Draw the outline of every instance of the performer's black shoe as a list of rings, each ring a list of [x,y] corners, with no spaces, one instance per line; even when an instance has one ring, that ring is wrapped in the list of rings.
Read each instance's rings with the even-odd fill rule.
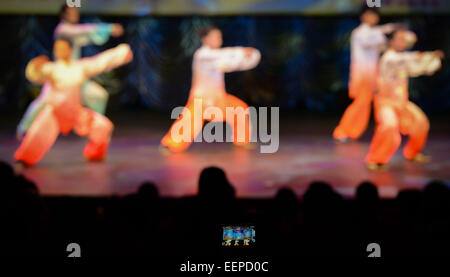
[[[431,156],[428,156],[421,153],[419,153],[416,155],[411,159],[409,159],[410,161],[418,163],[423,163],[423,164],[431,162]]]
[[[372,171],[381,172],[386,170],[387,168],[385,164],[377,163],[366,163],[367,170],[368,169]]]

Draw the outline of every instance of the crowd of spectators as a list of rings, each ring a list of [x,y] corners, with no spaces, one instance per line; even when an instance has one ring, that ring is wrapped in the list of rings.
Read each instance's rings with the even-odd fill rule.
[[[409,189],[401,191],[395,199],[380,199],[376,185],[369,182],[360,183],[354,198],[346,199],[332,189],[332,185],[322,182],[312,182],[304,195],[300,199],[291,188],[281,188],[274,198],[266,199],[243,199],[235,197],[235,190],[222,169],[214,167],[204,168],[198,182],[198,194],[192,197],[172,198],[159,197],[157,186],[151,182],[143,183],[135,194],[118,197],[91,197],[41,196],[36,185],[21,175],[16,175],[10,165],[0,162],[0,177],[2,181],[2,189],[0,205],[2,255],[27,256],[66,256],[66,244],[73,242],[80,244],[85,256],[126,256],[143,255],[147,256],[226,255],[230,250],[222,246],[222,225],[227,224],[250,224],[255,226],[256,243],[252,248],[233,250],[248,254],[279,256],[286,255],[301,256],[367,256],[366,247],[369,243],[377,243],[382,247],[384,256],[425,256],[446,255],[450,245],[450,189],[443,181],[431,181],[423,190]]]

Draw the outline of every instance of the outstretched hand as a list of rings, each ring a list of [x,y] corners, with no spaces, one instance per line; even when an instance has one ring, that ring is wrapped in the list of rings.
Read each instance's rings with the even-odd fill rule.
[[[120,24],[113,24],[112,30],[111,32],[111,36],[116,37],[122,36],[124,33],[124,29],[122,25]]]
[[[435,55],[440,59],[444,59],[445,57],[445,53],[441,50],[437,50],[432,53]]]
[[[244,50],[246,57],[250,57],[254,52],[254,49],[251,47],[245,47]]]

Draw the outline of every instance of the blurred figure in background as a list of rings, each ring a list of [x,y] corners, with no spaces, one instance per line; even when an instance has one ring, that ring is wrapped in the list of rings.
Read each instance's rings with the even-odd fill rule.
[[[334,139],[343,142],[349,139],[358,139],[366,129],[370,118],[372,100],[376,85],[379,58],[380,54],[386,47],[386,39],[385,34],[392,32],[395,29],[402,28],[403,24],[389,24],[377,26],[380,20],[379,11],[375,8],[368,8],[366,4],[362,10],[360,17],[361,25],[352,32],[350,41],[351,45],[351,60],[349,90],[349,97],[354,100],[346,110],[339,124],[335,129],[333,133]]]
[[[60,133],[68,134],[73,128],[79,136],[89,136],[89,141],[84,150],[85,158],[91,160],[102,160],[106,154],[113,127],[112,122],[104,116],[92,110],[82,107],[80,99],[80,92],[84,83],[90,78],[118,67],[131,61],[133,56],[129,45],[123,44],[92,57],[78,60],[72,60],[73,47],[70,40],[58,37],[54,45],[54,54],[56,61],[52,62],[45,56],[40,56],[32,60],[28,65],[26,69],[27,78],[32,82],[37,84],[50,83],[52,88],[48,91],[46,104],[39,113],[26,134],[14,156],[15,159],[28,165],[33,165],[40,161],[51,147]]]
[[[76,60],[81,59],[81,48],[90,44],[101,45],[107,42],[110,36],[115,37],[121,36],[124,32],[122,25],[118,24],[93,23],[85,24],[80,24],[80,15],[79,10],[75,7],[70,7],[64,4],[61,8],[59,16],[61,21],[56,28],[54,35],[55,39],[62,37],[70,39],[73,45],[73,49],[71,59]],[[83,86],[81,92],[81,100],[83,104],[90,109],[95,111],[101,114],[105,113],[108,97],[107,91],[97,83],[91,80],[87,80]],[[48,91],[51,91],[51,83],[45,83],[39,96],[29,106],[17,129],[17,138],[21,140],[36,117],[43,108],[47,102]]]
[[[418,162],[428,162],[429,158],[421,153],[426,141],[429,129],[429,122],[422,110],[408,99],[408,78],[432,74],[441,68],[441,59],[445,57],[443,51],[423,52],[404,52],[415,44],[417,38],[414,33],[404,30],[394,31],[390,38],[389,47],[381,59],[378,85],[380,90],[375,97],[374,103],[376,127],[375,132],[366,161],[368,168],[374,170],[382,169],[394,154],[401,143],[401,135],[408,135],[409,139],[403,150],[405,158]]]
[[[224,116],[227,107],[235,108],[242,107],[245,111],[248,106],[245,102],[232,95],[227,93],[225,89],[224,73],[228,72],[248,70],[256,67],[260,60],[261,56],[259,50],[249,47],[231,47],[221,48],[222,44],[222,33],[217,27],[208,27],[200,29],[199,33],[202,43],[201,48],[196,51],[194,55],[192,68],[193,72],[193,77],[192,86],[188,102],[183,113],[187,112],[190,113],[190,141],[175,141],[172,137],[172,128],[182,120],[186,120],[184,115],[180,118],[176,120],[169,131],[164,137],[161,142],[162,147],[170,149],[173,152],[181,152],[187,149],[196,136],[202,131],[203,120],[199,124],[195,123],[194,116],[195,112],[199,112],[203,115],[203,111],[209,107],[216,107],[221,109]],[[237,138],[237,129],[239,117],[233,122],[227,122],[233,127],[234,143],[238,145],[243,145],[249,142],[251,135],[251,126],[248,115],[246,115],[246,133],[243,142]],[[202,100],[202,104],[201,111],[195,111],[194,106],[194,100]],[[215,118],[211,121],[226,121],[228,118],[217,119]]]

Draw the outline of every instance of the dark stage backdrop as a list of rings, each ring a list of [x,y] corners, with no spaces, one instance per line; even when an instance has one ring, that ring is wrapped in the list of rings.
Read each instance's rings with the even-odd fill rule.
[[[225,46],[239,45],[256,47],[262,51],[262,63],[252,71],[227,74],[227,88],[229,92],[256,106],[278,106],[285,110],[291,110],[321,113],[340,113],[348,105],[347,86],[350,57],[349,48],[349,34],[358,24],[358,17],[245,16],[221,17],[101,17],[87,16],[82,19],[86,22],[120,22],[126,27],[126,36],[110,40],[106,45],[83,48],[83,56],[90,56],[123,42],[130,43],[135,54],[135,59],[130,65],[96,78],[112,95],[108,111],[144,109],[151,111],[166,111],[176,106],[184,105],[188,97],[191,80],[192,53],[200,46],[195,31],[200,26],[213,24],[223,29]],[[24,69],[30,59],[41,54],[51,55],[53,30],[58,22],[56,16],[7,16],[0,16],[2,31],[2,41],[0,45],[0,109],[5,112],[21,113],[39,93],[40,88],[29,83],[24,77]],[[446,61],[444,69],[434,76],[417,78],[411,81],[411,99],[422,107],[427,113],[448,111],[450,106],[450,69]],[[419,36],[418,50],[444,49],[450,55],[450,16],[426,16],[416,15],[412,17],[385,18],[385,22],[392,20],[406,22]]]

